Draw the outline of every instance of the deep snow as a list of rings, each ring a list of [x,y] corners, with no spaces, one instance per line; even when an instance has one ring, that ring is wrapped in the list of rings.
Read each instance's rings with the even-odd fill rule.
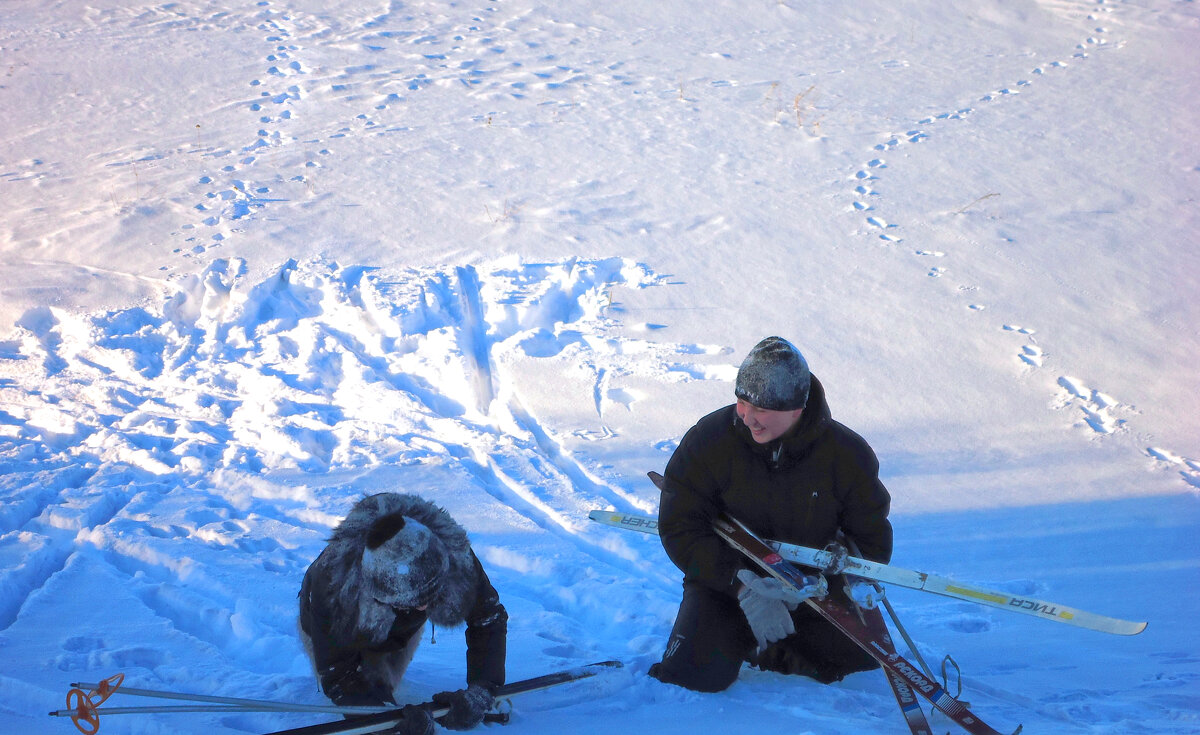
[[[1198,133],[1200,11],[1183,0],[1096,1],[595,3],[185,0],[147,3],[4,0],[0,12],[0,580],[0,732],[68,733],[72,724],[44,714],[61,706],[69,683],[124,672],[131,686],[314,703],[323,701],[295,634],[295,592],[329,530],[364,492],[415,491],[445,506],[468,530],[510,612],[510,679],[616,657],[624,673],[516,701],[513,734],[588,730],[681,733],[727,726],[764,733],[905,733],[882,674],[858,674],[833,687],[749,670],[727,693],[696,695],[646,679],[673,621],[680,579],[654,539],[588,524],[593,507],[654,512],[658,498],[648,480],[695,418],[731,400],[736,365],[758,338],[777,332],[798,344],[827,388],[833,413],[874,445],[893,496],[897,564],[1151,624],[1136,638],[1108,636],[914,592],[891,590],[891,599],[931,664],[950,654],[964,671],[964,698],[997,730],[1036,733],[1192,733],[1200,730],[1200,659],[1192,626],[1200,609],[1200,469]],[[305,715],[106,716],[104,733],[257,733],[314,721]],[[445,630],[421,648],[401,696],[415,701],[462,681],[462,635]]]

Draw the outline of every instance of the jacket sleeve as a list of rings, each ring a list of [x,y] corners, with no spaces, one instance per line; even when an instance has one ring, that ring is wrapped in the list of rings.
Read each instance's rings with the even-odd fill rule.
[[[471,552],[478,577],[478,585],[475,605],[467,617],[466,637],[467,649],[467,683],[480,685],[492,689],[505,683],[507,623],[508,615],[481,564]]]
[[[740,584],[735,575],[745,566],[741,555],[720,538],[713,528],[713,521],[723,512],[718,499],[718,480],[712,474],[704,461],[695,455],[686,435],[669,462],[665,472],[665,483],[661,491],[659,518],[659,533],[662,544],[669,558],[685,574],[685,581],[698,583],[720,593],[735,595]]]
[[[890,507],[890,495],[879,477],[879,463],[874,453],[864,440],[854,435],[853,461],[845,464],[843,481],[847,486],[839,521],[840,528],[857,546],[859,555],[870,560],[886,563],[891,559],[893,547],[893,530],[888,518]]]
[[[386,681],[369,679],[362,668],[362,648],[338,639],[333,629],[333,611],[328,607],[329,587],[323,566],[314,563],[305,574],[299,595],[299,624],[308,639],[309,651],[322,691],[338,706],[377,706],[394,702],[391,690]]]

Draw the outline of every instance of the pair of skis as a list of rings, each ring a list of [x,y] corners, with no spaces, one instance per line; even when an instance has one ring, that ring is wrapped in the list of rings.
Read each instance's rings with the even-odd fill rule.
[[[920,695],[971,735],[1001,735],[912,664],[898,654],[879,611],[854,609],[827,596],[823,599],[808,598],[806,603],[874,658],[884,670],[905,720],[913,735],[932,735],[932,731],[915,695]],[[769,545],[736,520],[723,515],[714,522],[714,529],[725,541],[751,559],[767,573],[784,583],[799,589],[805,587],[804,574]],[[604,511],[593,511],[588,515],[592,520],[618,527],[657,534],[657,523],[654,519]],[[665,480],[659,473],[650,473],[650,477],[661,490]]]
[[[918,590],[1105,633],[1129,636],[1138,634],[1145,630],[1147,623],[1124,620],[1082,610],[1065,605],[1007,593],[961,582],[945,577],[906,569],[848,555],[841,560],[842,573],[878,582]],[[833,552],[768,540],[763,541],[784,559],[793,563],[822,570],[830,568],[834,562]],[[657,518],[625,513],[596,510],[590,512],[589,519],[611,526],[653,534],[659,533]]]
[[[870,611],[854,610],[828,596],[822,599],[809,598],[805,602],[873,657],[883,668],[906,721],[913,735],[932,735],[928,721],[912,693],[917,692],[929,700],[931,704],[972,735],[1002,735],[980,720],[960,702],[949,695],[943,688],[898,654],[878,610]],[[713,525],[719,535],[734,547],[748,556],[770,575],[799,589],[803,584],[804,574],[733,518],[721,518]],[[872,623],[867,622],[866,612],[872,612]]]

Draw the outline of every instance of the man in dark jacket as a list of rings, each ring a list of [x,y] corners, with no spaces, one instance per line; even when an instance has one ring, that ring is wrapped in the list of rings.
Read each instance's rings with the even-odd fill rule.
[[[449,628],[466,623],[466,689],[434,695],[434,702],[450,709],[438,722],[453,730],[474,728],[494,704],[494,690],[505,682],[507,614],[468,541],[466,532],[442,509],[417,496],[383,492],[360,500],[334,531],[326,548],[307,570],[301,588],[299,621],[305,644],[325,694],[338,705],[388,705],[419,644],[426,622]],[[433,732],[433,722],[426,710],[410,705],[395,732],[401,735],[426,735]]]
[[[660,506],[659,529],[665,552],[684,573],[683,600],[662,661],[651,668],[652,677],[699,691],[719,691],[731,685],[746,660],[764,669],[808,676],[828,684],[849,673],[876,668],[879,664],[802,602],[815,591],[797,594],[750,568],[751,564],[713,531],[712,520],[723,512],[739,520],[762,537],[821,549],[843,535],[866,558],[887,563],[892,553],[892,528],[887,519],[891,498],[878,477],[878,460],[864,439],[832,419],[823,388],[798,350],[784,339],[769,336],[754,347],[740,367],[735,388],[737,403],[704,416],[685,436],[668,463]],[[834,578],[829,587],[841,595],[842,580]]]

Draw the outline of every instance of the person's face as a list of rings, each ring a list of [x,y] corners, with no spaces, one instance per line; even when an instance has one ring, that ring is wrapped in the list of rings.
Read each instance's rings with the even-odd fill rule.
[[[799,409],[787,411],[779,411],[759,408],[743,399],[738,399],[736,407],[737,414],[749,429],[755,442],[762,444],[768,443],[782,436],[798,421],[804,409]]]

